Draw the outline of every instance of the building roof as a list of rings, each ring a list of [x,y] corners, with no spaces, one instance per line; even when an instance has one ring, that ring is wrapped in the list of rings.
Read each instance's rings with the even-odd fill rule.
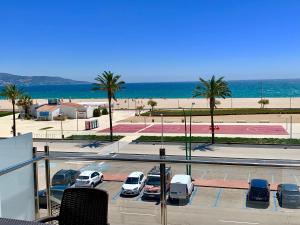
[[[68,103],[64,103],[60,104],[64,107],[64,106],[67,107],[81,108],[83,106],[81,105],[76,103],[70,102],[66,102]]]
[[[59,107],[59,105],[49,105],[45,104],[47,105],[43,105],[36,110],[39,111],[46,111],[51,112],[57,110]]]

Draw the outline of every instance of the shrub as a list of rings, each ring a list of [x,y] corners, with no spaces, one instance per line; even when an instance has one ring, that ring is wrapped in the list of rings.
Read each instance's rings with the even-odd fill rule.
[[[102,111],[102,115],[107,115],[108,114],[108,110],[105,108],[103,108]]]
[[[99,108],[95,108],[97,109],[94,109],[93,113],[93,117],[100,117],[101,116],[101,112]]]

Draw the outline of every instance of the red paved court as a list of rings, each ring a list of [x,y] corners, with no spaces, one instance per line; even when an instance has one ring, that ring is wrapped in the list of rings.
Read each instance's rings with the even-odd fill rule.
[[[215,129],[215,134],[237,134],[252,135],[250,134],[257,135],[288,135],[288,132],[280,125],[217,125],[217,129]],[[142,124],[120,124],[113,127],[113,131],[116,133],[161,133],[163,127],[159,124],[152,124],[146,126]],[[185,128],[184,125],[178,124],[179,125],[169,124],[164,124],[163,129],[164,133],[184,133]],[[203,134],[209,134],[211,131],[209,125],[192,125],[192,133]],[[105,129],[99,132],[109,132],[109,128]],[[189,126],[187,126],[187,130],[189,133]]]

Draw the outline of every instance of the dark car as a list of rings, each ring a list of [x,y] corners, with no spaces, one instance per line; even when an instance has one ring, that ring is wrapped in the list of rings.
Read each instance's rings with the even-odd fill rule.
[[[267,180],[261,179],[252,179],[249,183],[249,188],[247,196],[247,200],[250,201],[256,201],[269,203],[270,195],[270,185]]]
[[[57,186],[52,186],[50,190],[51,200],[52,201],[61,201],[63,194],[64,190],[68,188],[68,186],[60,185],[55,185]],[[47,207],[46,190],[40,190],[38,194],[39,194],[39,207],[43,209],[46,209]]]
[[[66,170],[62,169],[55,173],[55,174],[52,179],[52,186],[61,185],[71,186],[71,185],[75,184],[76,180],[80,173],[80,171],[70,169]]]
[[[276,195],[280,206],[283,207],[293,207],[297,208],[300,207],[300,195],[299,186],[295,184],[279,184],[277,188],[277,192]]]

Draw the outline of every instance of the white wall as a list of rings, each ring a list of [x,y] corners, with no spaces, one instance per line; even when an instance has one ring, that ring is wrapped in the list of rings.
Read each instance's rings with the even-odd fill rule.
[[[30,165],[23,168],[19,169],[7,174],[0,176],[0,217],[12,218],[16,219],[29,220],[35,220],[34,199],[34,190],[33,171],[33,167],[34,166]],[[0,169],[3,169],[18,163],[28,160],[32,159],[32,133],[12,138],[0,140]]]
[[[51,118],[49,119],[53,120],[53,118],[58,116],[60,113],[60,108],[57,108],[57,109],[51,112],[50,111]]]
[[[62,106],[61,109],[61,113],[71,119],[76,119],[77,108],[73,107],[66,106]]]

